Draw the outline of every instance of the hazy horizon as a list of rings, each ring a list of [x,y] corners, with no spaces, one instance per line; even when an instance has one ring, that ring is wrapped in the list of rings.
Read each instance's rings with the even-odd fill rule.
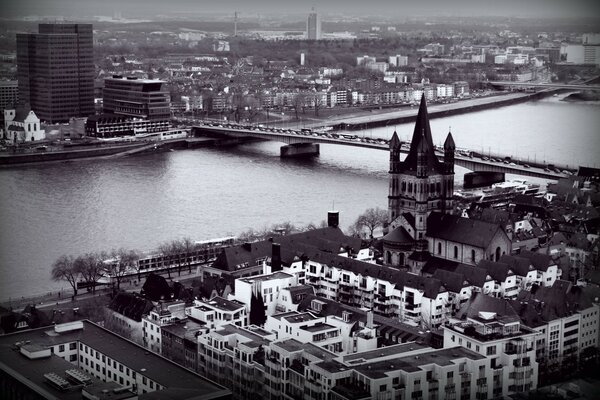
[[[322,0],[318,1],[280,0],[222,0],[216,1],[194,0],[104,0],[100,2],[95,0],[3,0],[0,9],[3,18],[20,18],[28,16],[56,16],[80,18],[98,16],[110,16],[118,13],[125,18],[149,18],[161,16],[194,15],[205,13],[231,13],[238,11],[247,15],[262,14],[308,13],[314,5],[321,14],[354,14],[392,17],[431,16],[495,16],[557,18],[600,17],[600,2],[593,0],[506,0],[502,1],[486,0],[456,0],[452,1],[434,0],[424,0],[407,2],[387,0]]]

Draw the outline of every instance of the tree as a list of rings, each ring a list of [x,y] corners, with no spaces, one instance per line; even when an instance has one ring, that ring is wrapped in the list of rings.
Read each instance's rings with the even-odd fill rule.
[[[368,237],[372,240],[374,232],[378,227],[383,227],[387,221],[388,215],[386,211],[378,207],[376,208],[370,208],[366,210],[363,214],[359,215],[357,219],[351,228],[355,233],[362,237],[366,230],[368,233]]]
[[[102,275],[104,271],[104,263],[102,258],[99,253],[87,253],[82,256],[78,256],[75,260],[74,264],[76,269],[81,275],[84,281],[87,285],[92,287],[92,292],[95,293],[96,285],[98,280]]]
[[[159,250],[163,257],[163,266],[167,263],[166,267],[168,274],[169,279],[171,279],[171,277],[170,270],[174,255],[173,251],[173,247],[172,247],[170,242],[165,242],[159,246]]]
[[[194,241],[188,237],[185,237],[180,241],[181,247],[184,253],[185,257],[185,261],[188,267],[188,272],[191,273],[191,255],[196,248],[196,245]]]
[[[52,276],[52,279],[56,281],[65,280],[70,284],[73,290],[73,295],[76,296],[77,294],[77,283],[79,279],[80,275],[79,271],[75,267],[75,260],[73,256],[62,255],[53,263],[51,272]]]
[[[266,316],[264,308],[264,302],[261,294],[257,295],[253,293],[251,298],[250,307],[249,323],[252,325],[262,326],[266,320]]]
[[[319,110],[323,105],[323,97],[321,93],[319,92],[315,94],[314,94],[312,99],[315,113],[315,117],[319,115]]]
[[[123,277],[130,271],[132,267],[135,268],[139,256],[137,252],[133,250],[128,250],[121,248],[117,250],[113,249],[107,256],[108,260],[104,261],[104,271],[117,281],[117,289],[120,289],[120,284]]]

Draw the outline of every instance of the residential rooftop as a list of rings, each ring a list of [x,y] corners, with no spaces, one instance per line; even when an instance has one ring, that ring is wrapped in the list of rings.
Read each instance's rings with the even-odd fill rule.
[[[156,354],[85,319],[84,321],[18,332],[11,334],[0,336],[0,368],[7,374],[16,375],[14,379],[26,379],[35,386],[42,382],[44,373],[69,369],[73,369],[73,364],[53,355],[49,358],[30,360],[15,350],[15,342],[24,342],[34,346],[49,349],[57,345],[78,342],[88,346],[100,353],[126,366],[137,374],[146,377],[164,387],[192,390],[196,396],[219,397],[229,394],[229,390]],[[62,394],[57,397],[48,398],[66,398]],[[48,389],[48,385],[43,384],[43,389]],[[82,398],[80,393],[77,398]]]

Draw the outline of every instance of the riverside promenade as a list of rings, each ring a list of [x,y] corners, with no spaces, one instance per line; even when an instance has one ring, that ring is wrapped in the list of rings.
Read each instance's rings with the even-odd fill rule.
[[[339,130],[358,130],[411,122],[415,119],[418,112],[418,106],[403,106],[398,109],[377,109],[369,111],[362,111],[350,114],[334,115],[327,118],[304,124],[308,127],[332,127]],[[509,105],[536,99],[553,94],[557,90],[548,90],[534,93],[517,93],[499,94],[490,96],[459,100],[454,102],[446,103],[428,103],[428,114],[430,119],[465,113]]]
[[[73,289],[69,286],[61,289],[28,296],[16,297],[1,300],[0,306],[10,310],[19,312],[29,305],[34,305],[38,308],[54,307],[71,303],[74,307],[80,301],[96,297],[106,296],[110,293],[112,288],[109,286],[97,286],[95,293],[90,292],[85,289],[78,289],[78,296],[73,296]],[[202,273],[200,266],[196,266],[190,273],[187,268],[182,270],[180,275],[174,270],[171,271],[171,280],[182,282],[189,281],[201,277]],[[144,284],[144,278],[141,282],[137,282],[137,278],[132,276],[121,280],[120,289],[131,292],[139,292]],[[168,272],[157,273],[168,279]]]

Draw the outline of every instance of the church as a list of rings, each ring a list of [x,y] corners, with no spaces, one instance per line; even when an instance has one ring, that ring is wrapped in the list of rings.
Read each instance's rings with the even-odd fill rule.
[[[442,259],[475,266],[481,260],[498,261],[503,254],[510,254],[511,240],[499,225],[453,215],[455,145],[451,132],[447,135],[443,148],[443,158],[439,159],[433,144],[425,96],[422,96],[408,154],[404,160],[400,160],[401,143],[395,131],[389,143],[390,158],[387,233],[383,238],[383,251],[384,265],[405,269],[418,275],[426,263]]]

